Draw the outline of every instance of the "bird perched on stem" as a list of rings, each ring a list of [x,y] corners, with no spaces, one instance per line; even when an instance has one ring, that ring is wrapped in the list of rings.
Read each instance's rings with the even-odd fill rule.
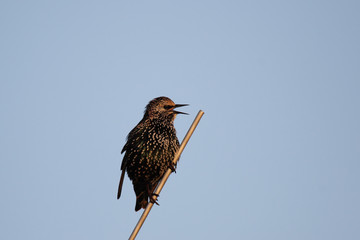
[[[179,142],[176,135],[176,131],[174,127],[174,120],[178,114],[188,114],[175,110],[176,108],[189,105],[187,104],[176,104],[170,99],[166,97],[159,97],[150,101],[146,107],[144,115],[142,119],[134,129],[128,134],[127,141],[121,152],[125,152],[121,167],[121,174],[117,197],[120,198],[125,172],[126,171],[133,185],[136,196],[136,201],[135,212],[146,207],[149,200],[153,202],[152,194],[157,185],[168,168],[175,170],[175,167],[172,162],[176,152],[179,148]]]

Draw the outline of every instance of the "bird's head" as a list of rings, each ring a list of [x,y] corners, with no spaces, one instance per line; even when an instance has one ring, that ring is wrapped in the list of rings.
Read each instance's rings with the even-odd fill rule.
[[[159,97],[150,101],[145,110],[145,116],[146,116],[153,119],[156,118],[167,120],[174,121],[175,118],[177,114],[188,114],[186,113],[175,110],[176,108],[184,106],[188,106],[188,104],[175,104],[170,98],[166,97]]]

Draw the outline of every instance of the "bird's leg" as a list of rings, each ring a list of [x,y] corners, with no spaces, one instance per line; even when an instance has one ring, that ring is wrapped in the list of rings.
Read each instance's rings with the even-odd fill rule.
[[[158,205],[160,204],[157,202],[157,198],[158,196],[159,198],[159,194],[157,194],[153,193],[154,189],[155,191],[156,185],[151,189],[150,190],[149,185],[147,185],[147,189],[149,198],[150,198],[150,202],[154,204],[154,202],[157,206]],[[157,197],[155,198],[154,200],[153,196]]]

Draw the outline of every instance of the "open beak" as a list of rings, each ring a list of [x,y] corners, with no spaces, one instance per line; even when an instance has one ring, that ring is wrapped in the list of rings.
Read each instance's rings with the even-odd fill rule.
[[[175,104],[174,108],[173,109],[180,107],[187,106],[190,104]],[[186,113],[178,111],[173,110],[173,113],[178,114],[183,114],[188,115],[188,113]]]

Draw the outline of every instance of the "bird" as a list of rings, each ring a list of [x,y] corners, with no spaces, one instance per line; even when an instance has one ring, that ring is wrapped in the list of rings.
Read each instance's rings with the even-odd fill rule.
[[[149,201],[158,204],[153,198],[155,188],[169,167],[174,172],[176,167],[172,162],[175,155],[179,148],[179,143],[174,125],[174,120],[178,114],[188,114],[175,110],[179,107],[188,106],[188,104],[176,104],[168,97],[161,96],[153,99],[147,105],[145,109],[144,115],[140,122],[131,130],[127,137],[127,140],[120,154],[125,153],[121,165],[121,175],[116,199],[120,199],[124,177],[126,172],[133,185],[136,198],[135,212],[147,206]]]

